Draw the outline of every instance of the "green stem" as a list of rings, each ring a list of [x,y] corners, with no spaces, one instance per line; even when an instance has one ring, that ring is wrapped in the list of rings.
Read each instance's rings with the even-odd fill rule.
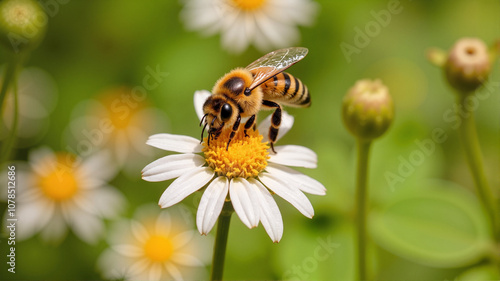
[[[357,143],[358,153],[356,183],[356,205],[357,243],[357,247],[358,253],[357,257],[358,273],[358,280],[366,280],[367,272],[366,258],[367,230],[366,224],[367,218],[367,205],[368,191],[367,186],[368,164],[371,141],[365,141],[358,138]]]
[[[10,132],[2,147],[2,150],[0,158],[0,163],[3,163],[8,160],[15,140],[18,124],[18,101],[17,84],[15,83],[13,87],[14,89],[13,93],[14,97],[14,112],[13,121]]]
[[[471,172],[476,188],[477,193],[490,222],[493,240],[500,243],[498,219],[498,211],[494,202],[495,202],[494,195],[487,182],[483,167],[483,161],[479,142],[475,126],[474,113],[466,103],[467,98],[471,96],[460,92],[458,96],[457,103],[459,107],[463,109],[462,114],[457,113],[459,118],[461,118],[462,123],[459,129],[460,137],[463,143],[469,168]]]
[[[13,60],[8,63],[7,63],[2,84],[0,91],[0,118],[4,117],[3,116],[3,111],[5,106],[4,103],[6,96],[7,93],[10,86],[13,82],[17,66],[17,60],[13,59]]]
[[[211,276],[210,280],[222,280],[223,276],[224,263],[227,243],[229,229],[231,216],[233,212],[232,203],[228,200],[224,205],[223,209],[220,216],[219,216],[215,243],[212,264],[212,269]]]
[[[0,117],[3,117],[4,112],[2,111],[8,106],[5,104],[7,93],[10,87],[14,88],[13,89],[14,101],[14,108],[12,125],[9,133],[7,137],[4,141],[2,147],[0,157],[0,163],[7,161],[10,155],[16,136],[17,129],[18,125],[18,104],[17,81],[17,69],[20,65],[21,61],[20,57],[15,57],[12,61],[8,63],[5,71],[2,86],[0,90]]]

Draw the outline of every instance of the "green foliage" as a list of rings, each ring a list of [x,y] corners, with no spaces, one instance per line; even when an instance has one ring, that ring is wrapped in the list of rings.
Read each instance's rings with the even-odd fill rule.
[[[444,267],[457,267],[470,265],[480,260],[493,246],[493,242],[488,239],[488,227],[481,209],[473,194],[454,184],[442,181],[422,181],[413,187],[409,187],[397,197],[389,201],[379,210],[372,214],[371,223],[371,228],[374,239],[383,247],[400,256],[429,266]]]

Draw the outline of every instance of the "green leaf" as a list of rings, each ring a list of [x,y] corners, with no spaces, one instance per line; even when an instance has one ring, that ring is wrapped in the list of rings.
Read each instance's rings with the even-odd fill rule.
[[[484,265],[486,266],[475,267],[468,270],[461,274],[457,279],[459,281],[467,281],[488,280],[500,280],[500,275],[497,268],[493,265]]]
[[[421,264],[437,267],[457,267],[471,264],[484,256],[491,244],[488,238],[488,228],[485,220],[485,216],[473,194],[458,186],[448,182],[435,180],[422,182],[418,187],[407,187],[381,210],[372,214],[370,226],[374,240],[381,246],[397,255]]]

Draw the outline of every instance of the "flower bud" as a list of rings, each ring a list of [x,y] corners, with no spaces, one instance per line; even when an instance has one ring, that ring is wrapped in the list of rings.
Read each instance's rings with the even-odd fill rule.
[[[31,0],[5,0],[0,3],[0,41],[16,54],[24,50],[31,50],[37,47],[44,37],[48,21],[47,16],[37,1]]]
[[[457,41],[450,51],[444,68],[447,80],[451,86],[460,92],[465,93],[470,93],[477,89],[483,83],[486,81],[490,73],[491,65],[488,49],[484,42],[476,38],[463,38]]]
[[[377,138],[383,134],[389,127],[394,117],[394,108],[392,99],[386,86],[379,80],[374,81],[367,79],[357,81],[344,98],[342,108],[343,120],[345,125],[354,136],[367,141]]]

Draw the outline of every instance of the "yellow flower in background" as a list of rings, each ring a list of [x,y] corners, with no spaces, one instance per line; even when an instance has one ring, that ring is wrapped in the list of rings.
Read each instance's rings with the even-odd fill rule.
[[[56,84],[52,77],[45,71],[39,68],[33,67],[27,67],[20,72],[17,85],[18,89],[18,106],[19,122],[17,130],[17,138],[16,147],[26,147],[35,143],[43,137],[49,128],[49,115],[56,106],[58,89]],[[6,100],[3,105],[4,109],[0,124],[0,141],[8,135],[2,132],[9,131],[13,123],[14,105],[14,98],[11,90],[6,96]],[[4,76],[1,72],[0,76]]]
[[[228,50],[237,53],[244,51],[248,46],[252,44],[261,51],[267,51],[278,48],[286,47],[298,42],[300,36],[297,25],[311,25],[317,10],[317,3],[310,0],[184,0],[184,8],[181,13],[181,17],[189,30],[199,30],[208,35],[220,33],[222,45]]]
[[[19,182],[17,187],[18,201],[17,217],[21,218],[18,224],[17,233],[17,239],[23,240],[31,237],[39,232],[45,241],[58,241],[65,237],[68,227],[82,240],[88,243],[96,243],[104,231],[103,218],[113,218],[123,209],[125,202],[124,196],[107,182],[115,176],[116,170],[109,160],[109,156],[103,153],[97,154],[83,160],[72,154],[65,152],[59,152],[55,153],[46,147],[31,151],[29,157],[30,171],[18,171]]]
[[[139,208],[134,215],[134,219],[118,221],[114,224],[108,236],[109,249],[105,250],[98,261],[98,265],[104,277],[108,279],[122,278],[126,280],[203,280],[204,266],[209,258],[212,247],[192,230],[193,221],[191,212],[181,206],[167,210],[161,210],[155,205],[150,205]]]
[[[134,176],[145,163],[146,156],[152,157],[153,151],[144,147],[144,143],[147,139],[149,134],[166,130],[168,118],[159,110],[148,105],[145,95],[139,95],[131,88],[124,86],[119,86],[107,90],[97,96],[95,100],[90,100],[80,103],[74,111],[74,118],[70,125],[72,139],[67,149],[81,155],[89,154],[101,150],[109,150],[116,164],[126,172]]]

